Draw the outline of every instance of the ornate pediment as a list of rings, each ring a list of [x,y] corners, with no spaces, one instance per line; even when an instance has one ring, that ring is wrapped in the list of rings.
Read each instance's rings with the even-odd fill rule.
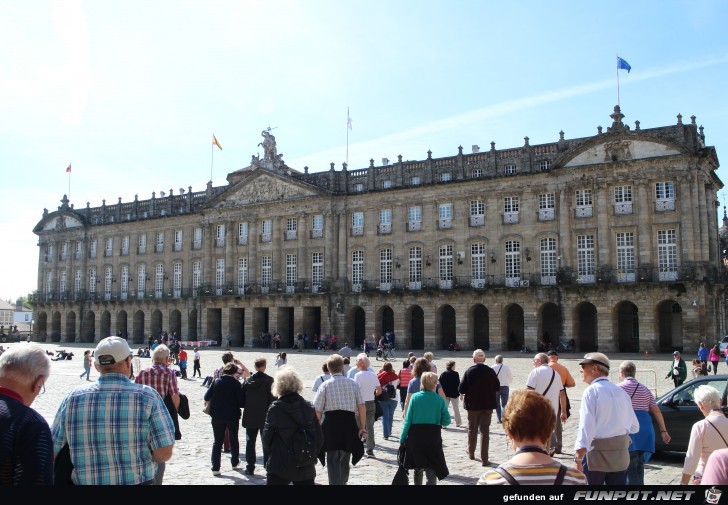
[[[51,214],[43,220],[36,227],[36,231],[63,231],[67,229],[80,227],[84,226],[80,218],[74,214],[67,212],[58,212]]]
[[[593,145],[576,154],[562,166],[570,167],[644,159],[651,158],[661,157],[680,154],[680,151],[673,147],[662,143],[644,140],[625,139],[623,138]]]
[[[287,176],[280,176],[262,171],[256,171],[251,173],[237,184],[224,193],[220,195],[212,205],[212,208],[224,208],[300,199],[321,196],[321,192],[304,183],[291,179],[287,180]]]

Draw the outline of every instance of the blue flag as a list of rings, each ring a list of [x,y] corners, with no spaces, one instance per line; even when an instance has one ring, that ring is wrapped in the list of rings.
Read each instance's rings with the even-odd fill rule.
[[[631,68],[631,67],[625,60],[620,57],[617,57],[617,69],[624,69],[628,71],[628,73],[630,72]]]

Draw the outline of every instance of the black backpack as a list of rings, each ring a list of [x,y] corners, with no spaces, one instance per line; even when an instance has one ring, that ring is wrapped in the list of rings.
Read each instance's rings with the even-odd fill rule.
[[[391,383],[388,383],[382,387],[382,395],[383,399],[396,399],[396,389],[394,385],[390,382]]]
[[[319,422],[309,403],[306,402],[307,406],[303,406],[304,411],[310,411],[304,413],[306,420],[306,424],[302,425],[297,422],[298,427],[286,446],[289,461],[297,468],[314,465],[318,458],[319,451],[323,444],[323,436]]]

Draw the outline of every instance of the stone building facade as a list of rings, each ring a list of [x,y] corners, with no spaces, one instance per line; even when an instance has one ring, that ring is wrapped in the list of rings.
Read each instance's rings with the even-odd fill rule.
[[[703,128],[692,122],[646,129],[626,125],[619,107],[615,107],[610,127],[590,137],[565,139],[562,131],[557,142],[512,148],[464,154],[462,146],[454,156],[391,163],[355,170],[297,171],[285,165],[268,131],[264,157],[253,156],[250,166],[227,175],[228,184],[199,192],[183,191],[149,199],[76,209],[65,197],[56,211],[45,211],[34,231],[39,236],[38,297],[35,304],[36,334],[51,341],[93,341],[117,333],[138,344],[163,330],[181,335],[183,340],[218,340],[231,333],[234,345],[258,346],[261,333],[279,331],[285,344],[292,344],[295,333],[332,334],[357,346],[369,335],[394,331],[397,346],[418,349],[444,349],[456,341],[465,349],[512,350],[573,339],[578,351],[649,351],[690,350],[725,333],[726,280],[718,229],[717,192],[724,186],[717,176],[718,160],[714,147],[706,147]]]

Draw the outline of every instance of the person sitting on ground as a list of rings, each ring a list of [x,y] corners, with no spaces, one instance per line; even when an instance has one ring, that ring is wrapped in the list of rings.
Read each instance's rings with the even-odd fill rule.
[[[556,414],[549,399],[533,390],[516,390],[511,394],[502,417],[503,427],[509,440],[516,452],[509,461],[485,472],[478,481],[477,485],[505,485],[509,484],[534,485],[558,485],[562,484],[579,485],[587,485],[586,476],[578,470],[564,465],[550,456],[547,450],[551,442],[551,436],[556,424]],[[536,418],[540,422],[533,422]]]

